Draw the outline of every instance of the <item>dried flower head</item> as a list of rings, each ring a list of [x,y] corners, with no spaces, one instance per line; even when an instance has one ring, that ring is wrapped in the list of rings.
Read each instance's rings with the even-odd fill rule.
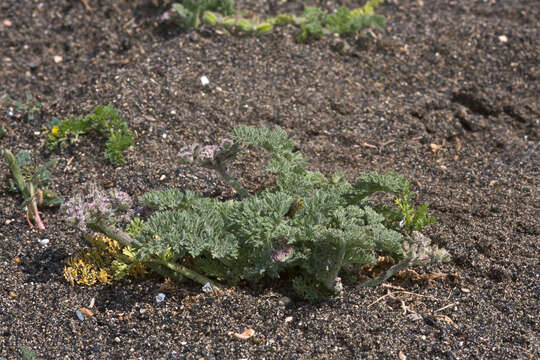
[[[62,205],[62,209],[66,217],[66,221],[84,231],[86,230],[86,224],[90,222],[97,222],[103,220],[107,221],[116,220],[122,221],[127,220],[131,217],[132,213],[131,209],[132,201],[129,195],[116,189],[112,189],[107,192],[98,188],[95,184],[91,183],[84,185],[79,193],[75,194],[69,201]]]
[[[181,161],[186,163],[199,165],[200,166],[210,168],[215,168],[217,164],[221,164],[233,158],[240,150],[239,146],[235,146],[234,140],[223,138],[219,145],[214,144],[202,146],[200,144],[196,143],[183,147],[178,154]]]
[[[284,262],[290,259],[294,252],[294,247],[290,245],[283,245],[283,246],[276,248],[272,251],[270,253],[271,258],[276,262]]]

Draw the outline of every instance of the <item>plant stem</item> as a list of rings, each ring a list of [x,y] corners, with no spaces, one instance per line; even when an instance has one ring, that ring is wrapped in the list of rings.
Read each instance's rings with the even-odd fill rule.
[[[32,215],[33,218],[36,223],[37,227],[41,230],[45,230],[45,227],[40,217],[36,201],[34,198],[31,202],[32,206],[31,209],[33,210],[28,210]]]
[[[369,287],[373,287],[377,286],[381,284],[391,277],[395,275],[400,271],[406,269],[410,264],[413,259],[413,256],[409,256],[397,264],[392,266],[385,272],[379,276],[373,279],[367,280],[357,285],[357,288]]]
[[[87,227],[94,231],[101,233],[112,239],[117,241],[124,246],[134,246],[139,247],[137,242],[127,234],[120,230],[110,225],[109,225],[102,221],[87,223]]]
[[[35,193],[33,185],[30,181],[27,185],[22,174],[19,166],[13,154],[10,150],[6,149],[4,151],[4,155],[9,164],[9,166],[16,184],[19,190],[22,194],[25,202],[30,202],[30,204],[26,206],[27,210],[27,215],[29,214],[32,219],[36,222],[37,227],[41,230],[45,230],[45,227],[40,217],[38,209],[36,200],[34,197]]]
[[[220,175],[226,183],[232,187],[239,194],[242,199],[249,197],[250,195],[247,191],[238,181],[227,173],[225,167],[221,164],[217,164],[214,168]]]
[[[222,290],[220,285],[218,285],[210,279],[184,266],[164,260],[160,259],[153,259],[152,262],[158,263],[166,267],[176,273],[178,273],[185,277],[202,285],[209,283],[213,289],[218,291]]]
[[[156,264],[161,265],[171,270],[176,274],[182,275],[176,277],[181,280],[182,276],[189,279],[204,285],[209,282],[213,289],[219,291],[221,287],[208,278],[200,274],[181,265],[158,258],[154,258],[147,261],[151,264]],[[124,246],[134,246],[140,249],[141,245],[137,241],[122,231],[102,221],[96,221],[98,222],[87,223],[87,227],[90,229],[103,234],[110,238],[119,242]],[[161,275],[168,276],[171,274],[162,274],[158,267],[153,266],[152,268]]]

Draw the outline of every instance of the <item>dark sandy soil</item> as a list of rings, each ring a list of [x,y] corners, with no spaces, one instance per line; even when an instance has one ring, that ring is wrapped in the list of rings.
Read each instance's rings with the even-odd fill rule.
[[[411,180],[419,202],[428,201],[438,222],[425,231],[435,243],[451,251],[454,261],[439,267],[415,269],[416,273],[369,290],[346,286],[344,293],[316,305],[298,301],[282,304],[288,289],[233,288],[220,297],[207,296],[194,283],[164,290],[161,279],[134,280],[90,288],[69,286],[61,274],[67,258],[87,245],[81,233],[69,229],[58,211],[44,211],[47,230],[40,233],[27,225],[19,196],[7,192],[8,168],[3,158],[0,174],[0,358],[21,359],[23,349],[34,351],[38,359],[538,359],[540,355],[539,317],[540,157],[539,138],[540,104],[540,9],[537,0],[431,1],[394,0],[385,2],[377,11],[387,18],[385,31],[370,31],[352,41],[352,53],[343,56],[333,50],[331,37],[307,45],[294,43],[295,28],[282,28],[265,37],[226,37],[205,28],[185,34],[158,19],[171,3],[146,0],[93,1],[59,0],[5,0],[0,3],[0,95],[22,100],[26,90],[42,103],[33,121],[7,101],[0,103],[0,124],[9,134],[0,139],[0,148],[30,149],[37,164],[56,156],[62,158],[53,171],[53,187],[67,199],[81,182],[93,180],[104,186],[116,186],[136,197],[151,189],[171,187],[194,190],[210,196],[230,197],[234,193],[212,173],[179,165],[175,155],[186,143],[218,140],[238,124],[281,126],[292,136],[313,167],[329,174],[341,169],[352,179],[362,171],[397,171]],[[138,135],[135,146],[127,154],[128,164],[117,168],[105,162],[103,154],[104,139],[87,135],[76,145],[50,153],[45,146],[45,125],[52,119],[87,114],[98,104],[115,104]],[[233,171],[251,192],[269,185],[258,154],[246,153],[236,162]],[[276,11],[299,13],[305,3],[333,9],[342,2],[274,2]],[[268,2],[238,1],[237,7],[270,14]],[[244,342],[229,335],[229,331],[240,332],[246,327],[256,330],[254,338]],[[93,315],[80,322],[74,312],[94,301]],[[154,297],[164,291],[167,299],[158,305]],[[206,75],[211,83],[203,88],[199,79]],[[344,4],[355,8],[361,4],[346,0]]]

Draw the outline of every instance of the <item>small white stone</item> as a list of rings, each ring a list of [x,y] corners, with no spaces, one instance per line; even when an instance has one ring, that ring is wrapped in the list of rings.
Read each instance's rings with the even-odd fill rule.
[[[291,316],[289,316],[285,318],[285,322],[287,323],[292,321],[293,319],[293,317]]]
[[[60,56],[57,55],[53,57],[53,59],[55,63],[59,63],[62,62],[63,58]]]
[[[166,175],[161,175],[160,179],[158,180],[163,181],[166,177]]]
[[[499,41],[503,43],[506,43],[508,41],[508,37],[504,35],[502,35],[498,37]]]
[[[45,238],[40,240],[39,241],[40,245],[44,246],[48,244],[49,244],[49,239]]]
[[[200,79],[202,85],[205,86],[209,84],[209,80],[206,76],[202,76]]]
[[[165,132],[163,135],[162,133],[162,138],[165,139],[167,138],[167,134]]]
[[[210,283],[208,282],[202,287],[202,291],[206,293],[212,293],[213,291],[213,289]]]
[[[155,298],[157,303],[160,303],[164,301],[166,296],[162,293],[157,293],[159,294],[155,296]]]

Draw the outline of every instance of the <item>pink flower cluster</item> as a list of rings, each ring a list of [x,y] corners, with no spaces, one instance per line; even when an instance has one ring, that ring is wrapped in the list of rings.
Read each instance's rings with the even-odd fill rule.
[[[97,222],[103,220],[109,221],[114,220],[122,221],[130,218],[132,214],[131,206],[132,200],[129,195],[116,189],[112,189],[107,192],[100,189],[94,184],[86,184],[81,191],[74,196],[68,201],[62,205],[62,209],[66,217],[66,221],[71,224],[77,226],[80,230],[85,231],[89,222]]]
[[[294,252],[294,247],[288,244],[287,243],[287,239],[283,238],[278,241],[278,247],[274,248],[270,253],[270,257],[276,262],[284,262],[291,258]]]

